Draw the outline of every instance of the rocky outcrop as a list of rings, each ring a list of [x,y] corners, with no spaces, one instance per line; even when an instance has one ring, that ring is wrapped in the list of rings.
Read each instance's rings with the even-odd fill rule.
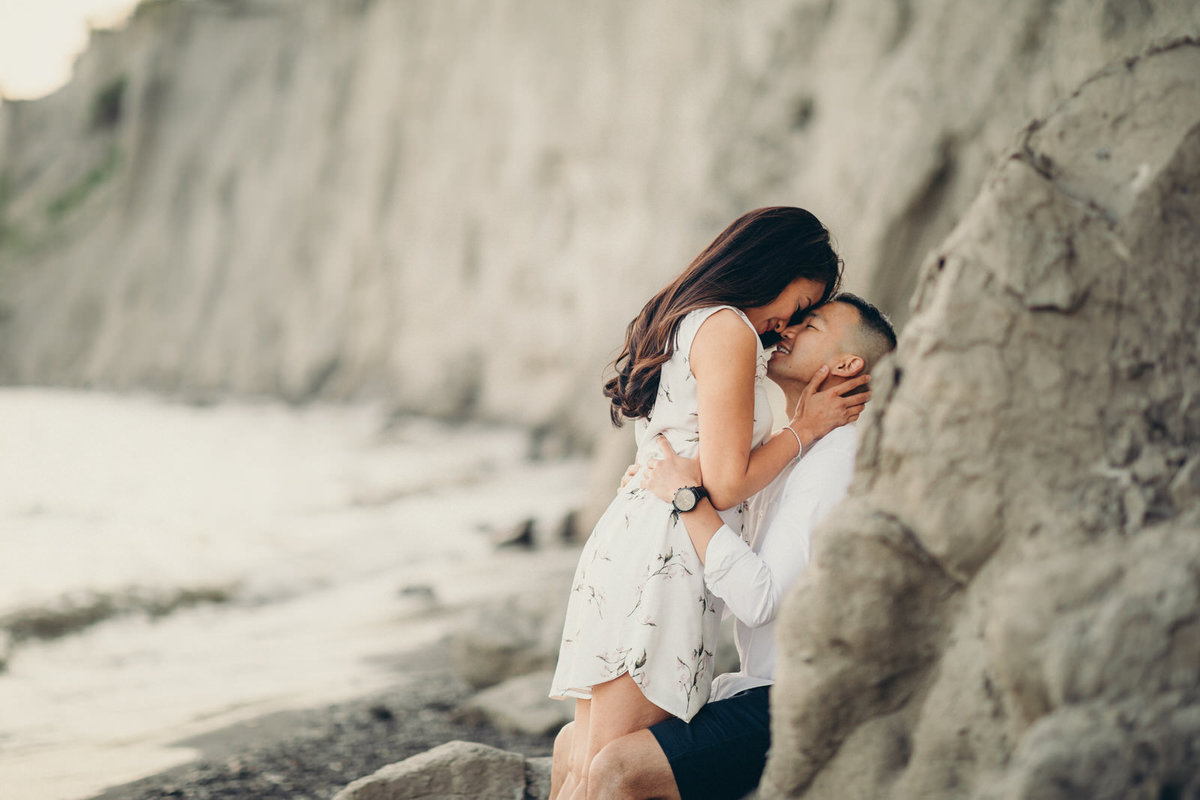
[[[468,614],[451,637],[451,645],[455,669],[460,679],[475,689],[488,688],[511,678],[526,675],[535,671],[554,668],[561,640],[565,603],[570,591],[571,575],[564,575],[561,579],[483,605]]]
[[[1200,6],[1189,0],[963,3],[956,0],[769,0],[757,3],[628,0],[556,7],[524,0],[330,3],[316,0],[148,0],[122,32],[97,32],[70,85],[50,98],[0,108],[0,382],[159,389],[198,397],[225,392],[307,398],[381,397],[407,411],[515,421],[537,427],[550,450],[590,442],[607,423],[598,375],[639,305],[733,217],[753,206],[784,202],[808,206],[830,224],[847,259],[849,282],[903,319],[919,262],[946,234],[978,191],[986,171],[1026,119],[1045,113],[1087,74],[1164,37],[1200,33]]]
[[[373,774],[353,782],[335,796],[334,800],[517,800],[548,797],[549,776],[545,759],[525,759],[522,755],[471,742],[453,741],[408,759],[382,768]]]
[[[760,792],[764,797],[847,798],[973,797],[982,800],[1190,797],[1200,792],[1195,766],[1200,742],[1200,507],[1196,476],[1200,454],[1200,90],[1200,42],[1178,42],[1117,63],[1089,80],[1051,114],[1029,126],[988,178],[981,195],[923,269],[913,315],[894,358],[877,372],[854,484],[847,500],[817,532],[813,562],[785,603],[772,753]]]
[[[458,714],[458,719],[469,724],[489,724],[501,730],[539,736],[552,736],[574,718],[574,702],[553,700],[548,697],[554,670],[543,670],[507,680],[478,693],[464,704]]]
[[[550,795],[552,761],[552,757],[540,757],[526,759],[526,777],[525,800],[548,800]]]

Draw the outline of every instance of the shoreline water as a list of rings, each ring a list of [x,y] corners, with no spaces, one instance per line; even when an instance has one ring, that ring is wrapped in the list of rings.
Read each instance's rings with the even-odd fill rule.
[[[484,426],[453,428],[426,420],[390,420],[378,407],[289,408],[279,404],[227,404],[198,408],[147,398],[19,388],[0,392],[0,549],[0,621],[93,599],[132,597],[136,600],[67,634],[18,640],[0,677],[0,793],[8,800],[73,800],[190,762],[197,753],[180,743],[278,712],[344,703],[403,684],[394,665],[437,644],[469,610],[571,573],[578,552],[552,542],[534,551],[496,550],[495,540],[502,532],[531,523],[544,541],[579,504],[588,466],[581,460],[534,460],[524,431]],[[216,602],[179,603],[156,615],[152,603],[200,587],[228,587]]]

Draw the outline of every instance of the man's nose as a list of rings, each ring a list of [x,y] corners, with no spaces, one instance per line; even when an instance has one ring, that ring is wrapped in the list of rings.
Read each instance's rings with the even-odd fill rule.
[[[799,329],[799,325],[793,325],[789,326],[786,326],[779,332],[782,338],[790,342],[794,339]]]

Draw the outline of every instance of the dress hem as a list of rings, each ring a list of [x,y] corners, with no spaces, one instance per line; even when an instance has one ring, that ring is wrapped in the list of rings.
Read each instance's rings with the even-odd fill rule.
[[[592,696],[591,691],[592,687],[600,683],[606,683],[619,677],[630,674],[627,669],[616,676],[602,680],[585,688],[570,688],[559,690],[552,688],[548,696],[555,700],[568,700],[572,699],[591,700]],[[659,702],[653,697],[639,684],[635,680],[635,684],[646,700],[673,717],[679,718],[685,722],[689,722],[701,708],[711,700],[711,695],[690,714],[686,714],[686,706],[683,714],[673,711],[666,705]]]

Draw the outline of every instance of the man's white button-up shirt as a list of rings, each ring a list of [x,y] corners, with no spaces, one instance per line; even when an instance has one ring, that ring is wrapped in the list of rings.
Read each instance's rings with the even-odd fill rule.
[[[725,525],[714,534],[707,547],[704,572],[709,589],[735,618],[735,638],[740,660],[740,672],[719,675],[713,685],[711,700],[722,700],[747,689],[772,683],[776,660],[775,621],[785,592],[809,562],[812,529],[846,494],[853,472],[857,443],[856,427],[852,423],[835,429],[812,445],[802,457],[750,500],[746,541]]]

